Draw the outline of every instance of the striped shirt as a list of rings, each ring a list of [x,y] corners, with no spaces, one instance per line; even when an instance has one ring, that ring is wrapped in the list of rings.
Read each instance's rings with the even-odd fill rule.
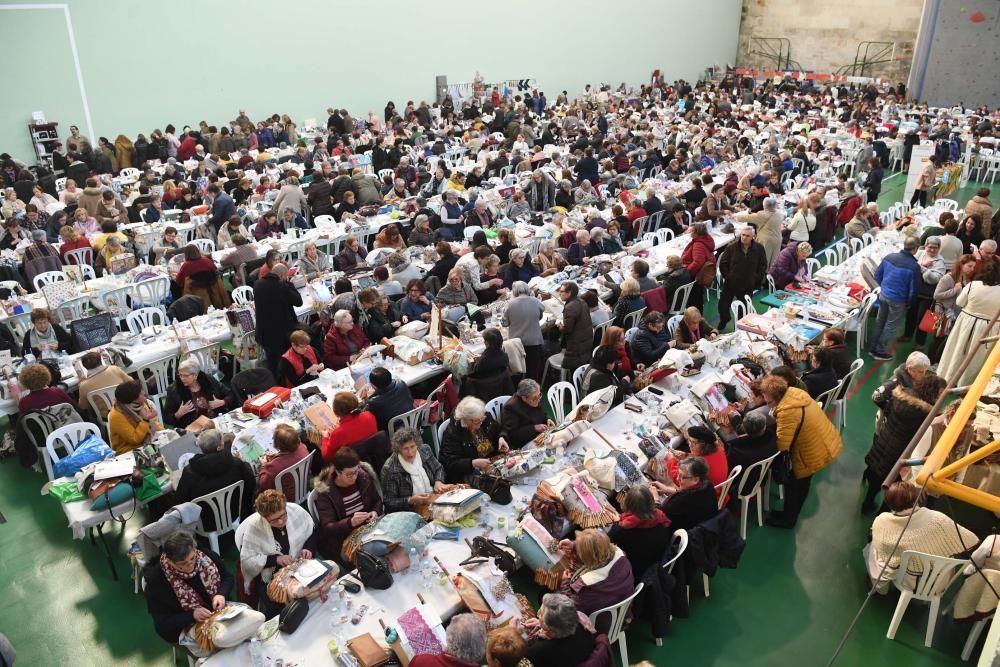
[[[339,490],[344,505],[345,515],[349,517],[358,512],[363,512],[364,508],[361,496],[356,483],[348,487],[341,487]]]

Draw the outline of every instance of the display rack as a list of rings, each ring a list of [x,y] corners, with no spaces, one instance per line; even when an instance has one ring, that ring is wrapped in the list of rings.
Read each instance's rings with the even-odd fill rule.
[[[29,124],[28,126],[38,165],[53,168],[52,155],[52,148],[58,141],[58,132],[57,127],[58,123],[54,122],[46,122],[48,123]]]

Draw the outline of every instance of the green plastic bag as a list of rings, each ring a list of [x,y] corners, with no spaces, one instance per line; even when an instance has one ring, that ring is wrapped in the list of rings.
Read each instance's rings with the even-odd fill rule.
[[[63,481],[52,485],[49,489],[49,494],[57,498],[62,503],[68,503],[83,500],[87,497],[79,490],[75,481]]]
[[[144,502],[148,502],[162,495],[162,488],[159,480],[154,470],[147,468],[142,468],[143,478],[143,483],[141,487],[136,490],[136,496],[139,501]]]

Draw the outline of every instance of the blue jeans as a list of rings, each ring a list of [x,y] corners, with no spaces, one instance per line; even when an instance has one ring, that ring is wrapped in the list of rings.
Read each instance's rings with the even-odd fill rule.
[[[874,354],[887,355],[887,348],[895,339],[897,330],[905,318],[908,305],[904,302],[891,301],[880,295],[879,302],[879,308],[875,330],[872,336],[869,351]]]

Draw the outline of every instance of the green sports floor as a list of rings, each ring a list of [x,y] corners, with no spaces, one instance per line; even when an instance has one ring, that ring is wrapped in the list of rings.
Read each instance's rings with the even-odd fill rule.
[[[872,518],[860,516],[862,459],[871,442],[874,411],[869,395],[913,349],[910,342],[897,346],[894,361],[880,363],[867,357],[862,379],[849,402],[844,452],[835,464],[817,477],[797,528],[793,531],[759,528],[751,517],[747,548],[737,570],[722,570],[711,582],[711,598],[693,592],[691,617],[674,621],[662,648],[657,648],[642,625],[631,630],[628,640],[630,662],[646,659],[656,665],[813,667],[826,664],[867,594],[861,550]],[[74,541],[54,500],[38,495],[43,476],[20,468],[12,458],[0,462],[0,510],[7,521],[0,523],[0,627],[18,651],[18,666],[170,665],[170,649],[154,632],[142,597],[133,594],[126,551],[141,523],[141,516],[129,522],[124,534],[115,526],[107,531],[122,581],[112,581],[103,550],[87,541]],[[893,642],[884,638],[897,597],[892,594],[871,600],[835,665],[905,665],[912,667],[957,665],[968,628],[945,618],[939,621],[933,649],[923,647],[927,608],[913,602]],[[959,521],[983,535],[991,530],[996,518],[956,502],[955,511]],[[901,198],[905,176],[897,175],[887,179],[880,203],[884,208]],[[972,184],[952,196],[963,205],[979,186]],[[709,321],[717,320],[714,300],[707,307]],[[231,545],[225,554],[231,564],[237,557]]]

